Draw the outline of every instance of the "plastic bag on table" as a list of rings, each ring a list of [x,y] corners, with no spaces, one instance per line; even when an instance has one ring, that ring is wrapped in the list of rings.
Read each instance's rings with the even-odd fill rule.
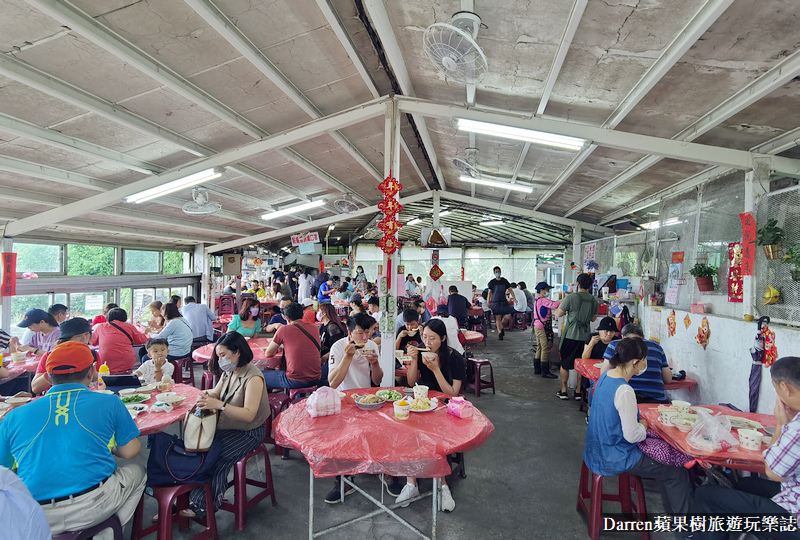
[[[692,447],[705,452],[712,453],[729,450],[730,448],[740,445],[738,441],[731,433],[731,424],[729,418],[724,415],[719,415],[713,416],[707,412],[701,409],[694,409],[697,412],[698,418],[693,428],[686,438],[688,444]]]
[[[308,413],[312,417],[326,416],[341,413],[341,399],[337,391],[330,387],[322,387],[312,393],[306,401],[305,407]]]
[[[459,418],[468,418],[473,416],[474,412],[474,407],[471,402],[468,401],[461,397],[454,397],[449,400],[447,408],[448,413]]]

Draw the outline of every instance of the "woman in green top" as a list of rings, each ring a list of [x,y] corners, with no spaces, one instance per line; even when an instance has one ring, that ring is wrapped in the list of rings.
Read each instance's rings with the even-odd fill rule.
[[[577,279],[578,293],[568,294],[556,312],[558,317],[567,316],[564,333],[560,343],[561,364],[560,373],[561,389],[556,395],[563,400],[568,400],[567,385],[570,370],[574,369],[575,358],[581,356],[586,340],[590,333],[589,324],[597,319],[599,303],[596,297],[589,293],[593,283],[592,277],[587,274],[580,274]],[[581,397],[580,391],[581,385],[580,375],[578,375],[575,399],[580,401]]]
[[[259,317],[260,311],[259,302],[251,297],[243,301],[239,314],[233,316],[231,321],[228,325],[227,332],[236,332],[246,337],[253,337],[261,331],[261,321]]]

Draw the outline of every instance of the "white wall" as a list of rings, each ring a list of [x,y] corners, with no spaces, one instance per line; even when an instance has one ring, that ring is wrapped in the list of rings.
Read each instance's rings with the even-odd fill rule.
[[[700,384],[692,391],[680,390],[668,392],[670,398],[687,400],[694,404],[709,404],[730,403],[744,411],[749,411],[749,377],[752,363],[749,350],[752,346],[757,332],[757,323],[731,318],[707,314],[710,330],[709,344],[705,350],[694,340],[704,315],[690,314],[692,325],[686,330],[683,320],[688,311],[676,310],[676,335],[668,338],[667,318],[672,308],[662,307],[661,320],[661,344],[667,356],[670,366],[676,371],[682,369]],[[778,357],[800,355],[800,329],[796,329],[774,325],[770,329],[775,332]],[[761,390],[757,413],[773,414],[775,395],[768,369],[762,368]],[[641,322],[649,338],[650,307],[640,307]]]

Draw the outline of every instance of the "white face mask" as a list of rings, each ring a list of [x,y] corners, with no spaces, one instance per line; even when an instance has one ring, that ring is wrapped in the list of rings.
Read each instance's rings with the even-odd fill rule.
[[[256,316],[259,314],[260,308],[254,307],[250,309],[250,313],[252,316]]]
[[[501,273],[499,272],[495,272],[494,274],[496,278],[500,278],[501,277]]]
[[[235,366],[229,358],[218,358],[218,363],[217,361],[218,366],[221,370],[225,372],[229,372],[236,368]]]
[[[640,376],[644,374],[647,370],[647,364],[645,361],[645,367],[639,371],[637,373],[638,376]]]

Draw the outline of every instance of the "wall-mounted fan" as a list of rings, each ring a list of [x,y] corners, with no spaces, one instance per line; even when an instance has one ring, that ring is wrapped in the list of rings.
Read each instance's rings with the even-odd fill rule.
[[[353,202],[350,194],[344,193],[341,199],[336,200],[333,204],[337,211],[341,213],[349,214],[355,212],[359,209],[357,205]]]
[[[376,240],[380,238],[383,234],[379,229],[375,228],[369,228],[364,234],[364,238],[368,240]]]
[[[423,47],[426,55],[439,72],[446,78],[466,84],[475,84],[487,69],[487,58],[475,40],[481,25],[481,18],[474,13],[462,11],[454,14],[450,24],[442,23],[434,23],[425,30],[423,38]]]
[[[213,202],[209,202],[208,191],[205,187],[198,187],[200,186],[192,188],[192,194],[193,202],[189,202],[182,206],[182,211],[185,213],[191,215],[209,215],[217,212],[222,208],[221,204]]]
[[[452,159],[451,163],[458,171],[464,175],[474,178],[480,178],[480,172],[476,165],[477,148],[467,148],[465,151],[465,157],[463,158],[457,157]]]

